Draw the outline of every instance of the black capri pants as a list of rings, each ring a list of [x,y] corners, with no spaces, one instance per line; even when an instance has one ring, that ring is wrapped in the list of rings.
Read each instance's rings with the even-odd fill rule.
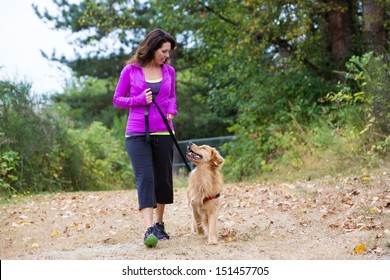
[[[147,144],[145,136],[132,136],[126,137],[125,144],[127,152],[131,160],[135,177],[138,196],[139,209],[147,208],[151,207],[156,208],[157,204],[169,204],[173,203],[173,180],[172,176],[173,154],[173,141],[169,135],[150,135],[150,142]]]

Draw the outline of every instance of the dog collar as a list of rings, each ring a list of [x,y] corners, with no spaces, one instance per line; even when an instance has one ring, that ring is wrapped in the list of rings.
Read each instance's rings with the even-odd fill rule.
[[[203,199],[203,203],[204,203],[210,200],[218,198],[220,195],[220,193],[217,194],[213,196],[207,197]]]

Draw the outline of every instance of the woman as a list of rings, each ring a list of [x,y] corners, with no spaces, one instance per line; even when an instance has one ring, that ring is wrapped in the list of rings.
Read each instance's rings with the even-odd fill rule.
[[[170,236],[166,233],[163,219],[165,204],[173,204],[173,184],[172,175],[173,153],[173,142],[153,100],[159,105],[173,130],[172,120],[177,113],[175,86],[175,72],[174,68],[166,64],[169,58],[171,50],[175,49],[176,43],[172,36],[159,28],[150,32],[140,44],[135,54],[126,64],[121,73],[113,99],[114,106],[121,108],[129,109],[129,113],[126,130],[126,149],[132,163],[135,177],[138,196],[139,208],[144,220],[145,226],[144,244],[148,247],[155,247],[159,240],[167,240]],[[153,220],[153,212],[156,208],[156,221]]]

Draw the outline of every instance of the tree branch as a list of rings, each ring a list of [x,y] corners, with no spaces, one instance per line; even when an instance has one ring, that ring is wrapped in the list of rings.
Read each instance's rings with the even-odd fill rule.
[[[201,2],[199,2],[206,10],[212,13],[222,20],[234,26],[238,26],[239,25],[238,23],[231,20],[218,13],[212,8]]]

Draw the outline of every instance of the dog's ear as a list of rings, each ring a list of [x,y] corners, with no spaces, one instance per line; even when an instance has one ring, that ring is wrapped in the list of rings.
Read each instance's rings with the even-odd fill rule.
[[[224,163],[224,159],[223,158],[216,149],[213,148],[211,151],[211,158],[210,162],[213,166],[217,167],[223,164]]]

